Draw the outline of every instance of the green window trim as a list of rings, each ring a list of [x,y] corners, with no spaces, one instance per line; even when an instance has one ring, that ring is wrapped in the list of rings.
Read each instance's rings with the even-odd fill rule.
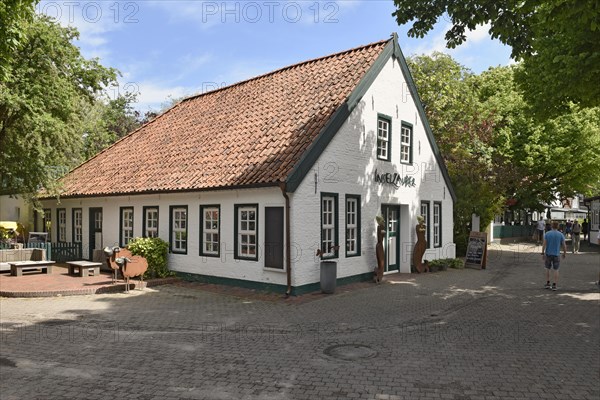
[[[152,210],[156,210],[157,215],[156,226],[157,237],[159,237],[160,222],[160,213],[159,206],[144,206],[143,209],[143,217],[142,232],[142,236],[145,238],[150,237],[148,236],[147,217],[147,211]]]
[[[188,250],[188,219],[189,221],[188,206],[186,205],[178,205],[174,206],[169,206],[169,252],[173,254],[177,254],[186,255]],[[174,211],[184,210],[185,212],[185,249],[175,249],[174,244],[176,237],[174,229]]]
[[[361,197],[362,196],[358,195],[347,194],[345,200],[345,210],[346,214],[345,217],[346,247],[345,245],[346,253],[346,258],[362,256],[361,255]],[[348,223],[349,219],[348,210],[348,200],[356,200],[355,219],[356,220],[354,229],[356,229],[355,238],[356,241],[355,246],[355,252],[348,252],[348,238],[349,228]]]
[[[67,226],[67,216],[66,209],[64,208],[57,208],[56,212],[57,216],[56,218],[57,224],[57,241],[60,242],[66,242],[67,240],[67,232],[66,234]],[[61,224],[61,213],[63,213],[64,217],[64,224]],[[61,234],[61,230],[63,230],[63,234]]]
[[[377,115],[376,138],[376,156],[377,160],[386,161],[392,161],[392,137],[393,139],[392,130],[392,117],[384,114],[378,113]],[[380,121],[385,121],[388,125],[388,131],[386,157],[379,156],[379,125]]]
[[[131,236],[130,240],[133,240],[134,236],[134,207],[130,206],[120,207],[119,216],[119,243],[120,247],[126,247],[129,243],[126,239],[124,233],[125,228],[124,223],[125,222],[124,215],[126,211],[131,211]]]
[[[256,202],[252,204],[234,204],[234,209],[234,259],[253,261],[258,261],[259,245],[259,206]],[[240,254],[240,243],[239,237],[240,233],[240,223],[243,222],[239,220],[239,211],[244,208],[254,209],[255,213],[255,229],[253,230],[247,229],[247,232],[253,232],[255,239],[254,248],[255,246],[254,256],[248,256]],[[252,246],[252,243],[246,243],[249,250]]]
[[[199,251],[199,255],[205,257],[212,257],[219,258],[221,253],[221,210],[220,205],[200,205],[199,228],[200,237],[199,244],[200,248]],[[204,213],[206,209],[213,209],[216,208],[218,213],[217,218],[217,235],[218,239],[217,252],[215,253],[205,252],[205,239],[204,237],[205,231],[204,223],[205,223],[204,217]]]
[[[405,121],[401,121],[400,144],[400,164],[413,164],[413,144],[414,132],[413,125],[410,123]],[[402,161],[402,152],[403,146],[406,146],[402,139],[403,129],[409,129],[410,133],[409,141],[408,146],[408,161]]]
[[[83,232],[83,209],[81,208],[73,208],[72,211],[72,242],[75,243],[80,243],[82,242]],[[77,219],[77,214],[79,211],[80,219],[80,225],[76,225]],[[77,231],[78,227],[80,229],[79,234],[79,240],[77,240]]]
[[[426,227],[426,233],[425,237],[427,244],[427,248],[433,248],[432,243],[430,239],[431,221],[431,209],[430,202],[428,201],[421,201],[421,204],[420,215],[424,215],[423,214],[422,210],[423,206],[426,206],[426,217],[425,221]]]
[[[433,242],[433,246],[434,248],[438,248],[442,247],[443,242],[442,227],[442,218],[443,214],[442,209],[442,202],[440,201],[434,201],[433,204],[433,216],[434,220],[433,224],[435,225],[435,218],[436,208],[440,209],[439,210],[439,220],[438,225],[439,235],[439,243],[435,243],[435,235],[434,233]]]
[[[336,193],[321,192],[320,200],[320,214],[321,222],[320,226],[321,230],[321,240],[319,246],[322,253],[320,258],[324,260],[339,258],[339,249],[340,245],[339,240],[339,195]],[[324,210],[323,208],[324,200],[329,198],[333,199],[332,204],[334,208],[332,212],[332,218],[333,220],[331,224],[324,225]],[[330,249],[324,249],[323,246],[325,241],[330,242],[334,250],[332,254],[328,253]],[[333,229],[332,236],[331,238],[324,238],[324,231],[326,230]]]

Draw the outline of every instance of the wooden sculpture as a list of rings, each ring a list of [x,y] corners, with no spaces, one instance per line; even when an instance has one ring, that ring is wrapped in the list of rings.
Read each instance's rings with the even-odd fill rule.
[[[378,216],[376,217],[377,227],[377,242],[376,247],[377,267],[374,273],[374,281],[379,284],[382,280],[385,266],[385,255],[383,241],[385,237],[386,233],[384,217]]]
[[[425,236],[426,229],[423,216],[417,216],[418,223],[416,226],[417,241],[414,248],[413,255],[413,264],[417,272],[421,273],[425,272],[429,272],[429,267],[427,263],[422,263],[423,256],[427,247],[427,242]]]

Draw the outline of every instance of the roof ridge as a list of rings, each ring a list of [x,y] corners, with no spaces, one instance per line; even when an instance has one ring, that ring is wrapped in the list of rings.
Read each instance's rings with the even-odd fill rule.
[[[366,48],[373,47],[387,43],[393,40],[393,37],[359,46],[327,55],[299,62],[259,75],[225,86],[209,91],[192,95],[183,99],[176,104],[173,108],[179,104],[191,100],[207,95],[216,93],[222,91],[244,84],[286,71],[300,66],[345,54],[351,52]]]

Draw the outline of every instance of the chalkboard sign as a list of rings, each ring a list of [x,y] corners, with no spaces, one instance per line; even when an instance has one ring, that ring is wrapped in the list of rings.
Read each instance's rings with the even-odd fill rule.
[[[485,269],[486,265],[487,253],[487,234],[484,232],[477,232],[471,231],[469,238],[465,262],[465,267],[480,269]]]

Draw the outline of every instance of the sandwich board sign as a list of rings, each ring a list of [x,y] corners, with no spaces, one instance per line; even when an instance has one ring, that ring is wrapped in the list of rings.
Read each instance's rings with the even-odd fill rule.
[[[484,232],[479,232],[471,231],[469,238],[467,247],[467,251],[465,261],[465,267],[480,269],[485,269],[487,260],[487,234]]]

